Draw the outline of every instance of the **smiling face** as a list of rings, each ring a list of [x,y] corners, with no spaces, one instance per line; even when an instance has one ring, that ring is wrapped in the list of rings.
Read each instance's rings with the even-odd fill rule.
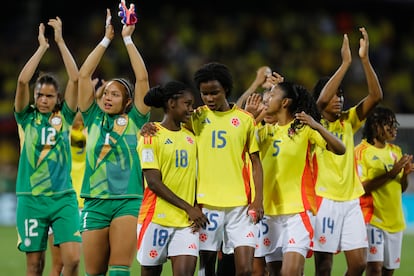
[[[116,81],[111,81],[106,84],[102,96],[100,100],[100,105],[104,112],[111,115],[124,113],[127,106],[132,103],[132,99],[126,96],[126,89],[123,84]]]
[[[204,104],[208,106],[210,110],[217,111],[224,111],[229,110],[229,105],[226,98],[226,92],[220,82],[216,80],[210,80],[212,81],[204,82],[200,83],[200,87],[199,88],[201,95],[202,101],[203,99]]]
[[[194,110],[193,107],[194,102],[194,98],[193,94],[189,91],[184,91],[184,93],[177,98],[169,100],[169,107],[168,111],[173,119],[176,123],[177,125],[181,123],[187,123],[190,119],[192,115]]]
[[[55,86],[52,84],[47,83],[43,83],[36,88],[34,96],[36,106],[40,113],[49,113],[53,111],[58,103],[58,93]]]

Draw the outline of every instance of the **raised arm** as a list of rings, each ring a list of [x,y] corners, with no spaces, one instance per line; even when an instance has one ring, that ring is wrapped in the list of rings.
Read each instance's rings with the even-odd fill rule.
[[[324,110],[332,98],[337,92],[345,75],[351,64],[352,58],[347,34],[344,34],[341,48],[341,52],[342,62],[341,64],[334,74],[325,85],[316,101],[318,107],[321,112]]]
[[[144,98],[149,89],[149,84],[148,73],[145,64],[141,55],[132,40],[131,36],[135,29],[135,24],[133,25],[124,25],[122,30],[122,34],[125,44],[135,76],[135,84],[134,103],[139,112],[143,114],[147,114],[150,110],[149,106],[145,105]]]
[[[16,92],[15,97],[15,111],[19,112],[29,105],[30,97],[30,92],[29,83],[35,72],[43,56],[49,47],[48,42],[44,35],[45,27],[43,23],[40,23],[38,36],[39,46],[35,53],[33,55],[27,62],[20,73],[18,77]]]
[[[113,26],[111,23],[111,14],[109,9],[107,9],[106,21],[105,30],[105,35],[103,39],[88,56],[82,65],[79,71],[79,96],[78,105],[81,111],[86,111],[91,105],[95,99],[93,82],[92,81],[92,76],[102,57],[114,36],[114,31]]]
[[[78,97],[78,67],[71,53],[67,47],[62,34],[62,23],[61,18],[57,17],[54,19],[50,19],[48,23],[49,26],[53,27],[54,31],[55,41],[57,43],[60,53],[61,53],[68,77],[68,81],[66,86],[65,95],[65,100],[67,104],[71,110],[76,111],[77,107]]]
[[[368,95],[358,103],[356,111],[358,116],[360,120],[364,120],[368,115],[373,108],[382,100],[383,96],[383,92],[376,74],[370,62],[369,57],[368,51],[369,47],[369,41],[368,34],[364,27],[359,29],[362,34],[362,38],[360,38],[360,43],[359,54],[367,82],[368,90]]]
[[[256,72],[256,77],[255,79],[248,88],[239,98],[236,103],[238,107],[242,108],[246,101],[248,97],[252,94],[256,92],[257,88],[265,83],[266,81],[267,76],[272,74],[271,68],[267,66],[261,66]]]

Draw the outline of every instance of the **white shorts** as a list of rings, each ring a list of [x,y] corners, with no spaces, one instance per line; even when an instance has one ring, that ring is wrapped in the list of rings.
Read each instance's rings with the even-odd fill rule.
[[[179,228],[169,227],[165,227],[151,222],[145,229],[139,224],[137,230],[138,236],[143,233],[139,231],[144,231],[142,238],[138,242],[138,246],[137,259],[142,266],[153,266],[160,265],[166,262],[168,257],[172,256],[189,255],[198,257],[199,247],[199,236],[198,232],[192,233],[191,227]]]
[[[257,242],[255,250],[254,257],[263,257],[267,255],[276,250],[277,241],[281,235],[283,226],[279,223],[275,223],[276,219],[277,220],[275,216],[269,216],[265,215],[261,221],[255,225],[257,230]]]
[[[390,233],[372,225],[368,224],[367,227],[368,238],[369,248],[367,256],[367,262],[383,262],[383,266],[387,269],[398,269],[400,266],[401,250],[402,246],[403,232]]]
[[[305,259],[308,255],[310,250],[312,250],[313,226],[310,212],[303,212],[298,214],[292,215],[287,215],[286,227],[282,234],[282,250],[283,254],[290,252],[296,252],[301,254]]]
[[[224,208],[220,207],[215,207],[204,205],[202,209],[203,212],[207,217],[210,223],[205,228],[200,230],[200,250],[213,251],[219,251],[223,242],[223,253],[228,254],[233,253],[235,248],[242,246],[249,246],[255,248],[257,241],[257,230],[250,217],[247,213],[248,207],[246,206]]]
[[[321,252],[336,253],[340,251],[347,251],[360,248],[367,248],[368,246],[366,228],[358,198],[348,201],[335,201],[327,198],[323,198],[315,218],[314,231],[314,251]]]
[[[266,224],[268,225],[268,230],[267,237],[269,241],[270,245],[266,247],[265,258],[267,262],[282,261],[283,257],[283,251],[282,253],[283,245],[283,239],[282,237],[284,232],[287,227],[287,216],[267,216]]]

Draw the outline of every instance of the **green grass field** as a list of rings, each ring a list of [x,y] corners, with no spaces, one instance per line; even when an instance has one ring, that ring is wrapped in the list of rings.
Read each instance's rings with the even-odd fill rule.
[[[0,254],[0,275],[15,276],[25,275],[25,255],[17,250],[16,245],[17,237],[15,227],[0,227],[0,243],[1,247]],[[402,258],[401,268],[396,271],[393,275],[400,276],[405,276],[414,275],[414,254],[412,254],[414,246],[414,234],[406,234],[403,241]],[[337,254],[334,259],[334,263],[332,275],[343,275],[346,267],[344,256],[343,254]],[[308,259],[305,268],[305,275],[314,275],[313,259]],[[170,263],[167,263],[164,267],[162,275],[169,276],[167,275],[172,275],[171,270]],[[135,260],[132,270],[131,275],[140,275],[139,270],[139,264]],[[50,257],[48,254],[45,268],[44,275],[48,275],[50,270]],[[79,275],[84,275],[83,261],[81,262],[80,273]]]

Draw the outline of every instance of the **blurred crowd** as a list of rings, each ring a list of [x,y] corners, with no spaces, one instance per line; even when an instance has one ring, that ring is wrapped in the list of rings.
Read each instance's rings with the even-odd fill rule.
[[[358,55],[360,33],[358,28],[364,26],[369,34],[370,48],[370,58],[384,91],[384,105],[393,109],[397,113],[414,113],[413,75],[414,71],[414,21],[410,22],[407,7],[396,2],[381,15],[374,13],[372,9],[325,9],[289,8],[275,3],[249,9],[246,5],[241,9],[221,6],[220,2],[212,1],[209,6],[180,5],[155,2],[151,5],[136,3],[139,20],[133,39],[144,57],[150,76],[150,84],[155,85],[173,79],[179,79],[191,83],[193,71],[207,61],[218,61],[227,65],[232,71],[236,83],[232,96],[234,100],[243,93],[255,77],[256,69],[263,65],[268,65],[286,78],[301,84],[311,90],[319,77],[333,74],[341,60],[340,49],[344,32],[348,34],[354,62],[344,81],[344,85],[347,101],[344,105],[354,105],[353,99],[360,99],[360,94],[366,94],[366,82]],[[66,24],[65,39],[79,66],[103,35],[101,26],[107,7],[111,8],[115,28],[121,29],[116,1],[103,1],[97,6],[85,3],[83,8],[77,8],[72,5],[82,5],[80,1],[60,2],[45,6],[49,1],[17,1],[19,12],[4,17],[9,22],[1,25],[0,62],[0,123],[2,135],[0,141],[0,192],[7,190],[13,179],[18,158],[19,143],[17,137],[17,129],[12,112],[17,76],[24,63],[37,47],[37,29],[40,22],[47,22],[49,17],[60,16]],[[132,78],[132,73],[121,36],[115,38],[97,71],[99,78],[116,75]],[[61,72],[64,79],[64,67],[56,54],[47,54],[39,67],[46,71]],[[48,51],[57,51],[54,44]],[[154,119],[158,114],[156,110],[152,115]],[[14,19],[23,13],[22,19]],[[47,30],[46,34],[51,35],[51,30]],[[72,11],[80,11],[75,16]]]

